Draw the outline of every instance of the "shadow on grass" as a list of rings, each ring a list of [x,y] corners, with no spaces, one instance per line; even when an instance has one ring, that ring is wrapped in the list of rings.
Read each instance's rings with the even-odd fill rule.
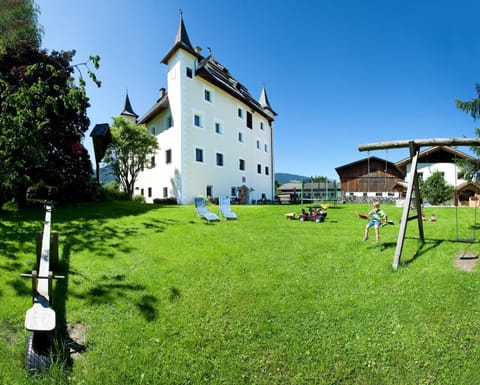
[[[79,274],[70,270],[70,259],[72,251],[72,242],[70,240],[63,245],[63,252],[55,273],[60,275],[64,275],[65,279],[56,282],[53,297],[54,301],[52,307],[55,309],[57,322],[56,333],[57,358],[67,370],[71,370],[74,363],[74,357],[86,351],[87,349],[84,332],[85,326],[78,323],[69,324],[67,314],[67,302],[70,295],[87,301],[87,305],[110,304],[114,306],[116,299],[124,298],[129,292],[140,292],[145,290],[144,285],[132,285],[125,282],[126,276],[117,274],[113,276],[103,275],[98,284],[93,287],[83,294],[72,294],[73,290],[69,290],[72,281],[72,277]],[[158,317],[157,303],[158,299],[154,296],[150,294],[143,294],[138,299],[135,304],[141,316],[148,322],[155,321]]]
[[[128,227],[128,221],[121,228],[114,219],[129,216],[141,215],[154,210],[167,211],[168,207],[154,205],[136,204],[132,202],[99,202],[95,203],[66,206],[59,206],[52,212],[52,230],[58,231],[61,237],[60,243],[67,238],[74,250],[86,250],[105,258],[114,258],[117,252],[128,253],[132,251],[123,241],[128,238],[141,236],[143,231],[163,232],[168,227],[174,225],[179,221],[166,218],[147,218],[141,222],[133,221],[136,225]],[[32,255],[32,262],[34,261],[35,249],[35,233],[43,228],[44,208],[36,207],[29,207],[19,211],[0,213],[3,222],[0,222],[0,255],[6,256],[0,262],[0,270],[10,271],[21,271],[27,269],[27,265],[21,263],[20,253]]]
[[[425,242],[423,243],[418,240],[420,244],[417,249],[409,259],[403,259],[403,261],[401,261],[399,265],[405,267],[409,265],[426,253],[442,244],[446,240],[428,238],[430,239],[425,239]]]

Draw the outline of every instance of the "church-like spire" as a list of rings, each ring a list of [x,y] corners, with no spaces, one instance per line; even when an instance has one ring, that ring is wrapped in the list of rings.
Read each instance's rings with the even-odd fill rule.
[[[182,48],[187,51],[201,59],[202,57],[193,47],[190,41],[183,19],[183,14],[180,9],[180,19],[173,47],[162,60],[161,63],[166,64],[170,58],[177,49]]]
[[[174,43],[174,45],[180,43],[182,44],[191,50],[193,50],[190,40],[183,21],[183,13],[180,9],[180,20],[179,25]]]
[[[260,94],[259,102],[263,109],[266,110],[270,111],[270,112],[272,116],[276,116],[277,115],[275,111],[272,108],[268,100],[268,99],[265,87],[262,87],[261,96]]]
[[[135,122],[138,117],[138,115],[134,112],[129,99],[128,92],[128,90],[126,94],[125,102],[123,110],[120,115],[122,116],[126,119]]]

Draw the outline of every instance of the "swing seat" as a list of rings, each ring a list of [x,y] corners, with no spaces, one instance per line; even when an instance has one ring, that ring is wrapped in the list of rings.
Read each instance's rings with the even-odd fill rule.
[[[477,240],[474,238],[456,238],[456,242],[471,243],[473,243]]]

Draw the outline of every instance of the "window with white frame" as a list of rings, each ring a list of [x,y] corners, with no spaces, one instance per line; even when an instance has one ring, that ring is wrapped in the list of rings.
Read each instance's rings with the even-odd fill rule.
[[[163,198],[168,198],[168,189],[167,187],[163,187]]]
[[[269,175],[269,167],[267,166],[265,166],[265,175]]]
[[[169,149],[165,151],[165,162],[166,164],[170,164],[172,161],[172,151],[173,150]]]
[[[167,129],[173,126],[173,119],[171,115],[168,115],[165,120],[165,128]]]
[[[257,139],[256,144],[257,149],[261,149],[261,144],[259,139],[258,141]]]
[[[223,166],[224,164],[224,157],[222,153],[216,153],[216,165],[219,166]]]
[[[251,129],[253,128],[253,117],[251,112],[247,111],[246,114],[246,126]]]
[[[260,130],[262,130],[263,132],[264,128],[264,123],[262,122],[260,122]]]
[[[245,137],[243,132],[238,132],[238,141],[242,143],[246,142],[245,141]]]
[[[213,103],[213,93],[212,91],[208,89],[204,89],[204,100],[208,102]]]
[[[192,68],[188,67],[186,67],[186,75],[188,78],[192,78],[193,74],[193,72]]]
[[[197,113],[194,114],[193,122],[194,126],[199,128],[203,127],[203,118],[201,114]]]
[[[262,168],[261,164],[257,164],[257,173],[260,174],[261,174]]]
[[[199,147],[195,148],[195,161],[198,162],[203,163],[204,161],[204,152],[202,148],[197,148]]]
[[[245,160],[243,159],[239,159],[239,170],[244,171],[245,169]]]
[[[265,152],[269,152],[269,148],[268,144],[265,144],[264,146],[264,150]]]
[[[239,107],[237,111],[237,114],[239,118],[243,119],[244,117],[244,113],[243,109]]]
[[[214,125],[215,133],[221,135],[223,135],[223,124],[219,122],[215,122]]]

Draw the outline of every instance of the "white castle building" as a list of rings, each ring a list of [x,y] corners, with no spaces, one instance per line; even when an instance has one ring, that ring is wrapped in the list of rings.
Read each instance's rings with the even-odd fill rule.
[[[273,122],[276,114],[270,105],[264,87],[258,101],[251,96],[247,89],[239,82],[210,54],[206,57],[202,56],[199,48],[192,48],[181,14],[180,22],[173,46],[161,62],[168,66],[167,89],[161,89],[158,101],[139,120],[133,111],[127,94],[123,116],[146,125],[150,133],[157,137],[159,149],[152,158],[153,168],[143,170],[135,185],[135,194],[143,195],[148,203],[157,198],[175,198],[179,204],[190,204],[197,195],[209,198],[228,197],[236,198],[243,203],[251,203],[262,199],[271,200],[275,194],[273,150]]]

